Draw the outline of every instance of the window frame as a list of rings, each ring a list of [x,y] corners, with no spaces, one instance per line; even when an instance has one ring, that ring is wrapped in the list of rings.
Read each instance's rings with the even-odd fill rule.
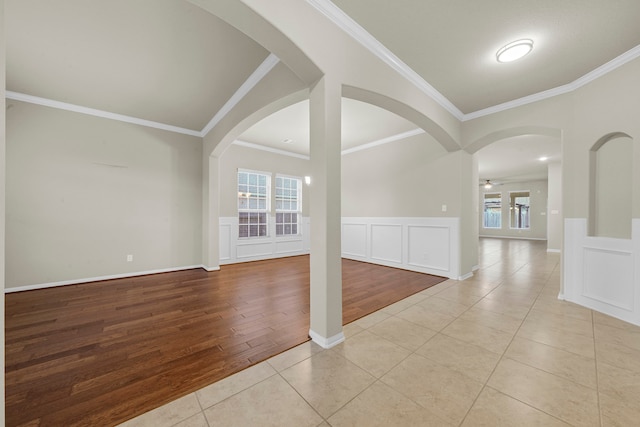
[[[271,173],[269,172],[238,168],[236,174],[237,210],[238,228],[237,226],[238,239],[244,240],[249,239],[262,239],[270,237],[271,188]],[[262,197],[242,197],[242,194],[251,193],[251,187],[258,187],[256,194],[260,195],[259,189],[264,188],[266,194]],[[241,184],[240,174],[247,174],[247,184]],[[251,175],[257,175],[256,184],[251,184]],[[261,176],[265,176],[265,184],[261,186],[260,181]],[[246,200],[249,206],[243,207],[242,200]],[[256,207],[250,206],[254,199]],[[260,201],[264,201],[264,207],[261,207]],[[253,234],[252,230],[257,230],[257,234]],[[246,227],[246,234],[241,230]],[[242,191],[244,186],[246,186],[246,191]],[[246,221],[242,218],[245,217]]]
[[[274,222],[275,238],[298,237],[302,235],[301,225],[302,211],[302,198],[303,178],[301,177],[277,173],[275,181],[274,206],[275,218]],[[284,191],[293,189],[285,186],[279,188],[278,183],[279,179],[294,181],[297,185],[295,198],[296,208],[290,209],[278,208],[278,202],[283,200],[279,200],[280,197],[286,197],[277,195],[280,188]],[[296,219],[294,223],[290,216],[287,222],[287,215],[295,215]],[[288,225],[290,232],[285,233]],[[289,198],[289,203],[295,200]],[[279,215],[282,215],[282,221],[280,221]],[[295,228],[296,233],[291,232]],[[279,234],[279,228],[281,231]]]
[[[509,191],[509,228],[512,230],[531,230],[531,190],[519,190],[517,191]],[[527,192],[528,196],[529,202],[527,206],[527,227],[518,227],[513,225],[514,215],[514,206],[515,200],[518,196],[512,199],[512,194],[523,194]],[[520,197],[525,197],[524,195]]]
[[[502,229],[502,192],[487,192],[483,194],[483,204],[482,223],[483,229],[496,230]],[[498,199],[499,203],[500,203],[498,207],[497,213],[499,214],[499,226],[493,227],[487,226],[487,196],[497,196],[499,197],[489,197],[489,199]]]

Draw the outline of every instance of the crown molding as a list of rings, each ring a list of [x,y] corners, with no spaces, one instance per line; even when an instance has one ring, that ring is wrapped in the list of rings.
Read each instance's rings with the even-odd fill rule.
[[[344,155],[360,151],[366,150],[371,148],[389,143],[425,133],[424,129],[419,128],[397,134],[355,147],[341,151],[341,155]],[[310,156],[274,148],[263,145],[248,142],[240,140],[236,140],[231,144],[245,147],[269,152],[282,155],[298,158],[305,160],[310,160]]]
[[[635,59],[640,57],[640,44],[603,65],[570,83],[554,88],[466,114],[462,113],[458,108],[413,70],[338,7],[329,0],[306,0],[309,4],[329,19],[340,28],[400,74],[406,78],[455,117],[462,122],[489,115],[570,92],[575,90]]]
[[[465,114],[461,112],[458,108],[345,13],[329,0],[305,0],[313,7],[397,72],[407,79],[451,114],[462,122],[493,114],[571,92],[640,57],[640,44],[570,83],[541,92]],[[238,89],[201,131],[194,130],[96,109],[6,90],[5,98],[79,113],[197,137],[205,137],[279,62],[279,58],[271,53]],[[384,139],[343,151],[342,154],[346,154],[386,143]],[[297,154],[278,149],[279,154],[298,156]],[[408,137],[395,135],[389,142]],[[265,147],[252,144],[253,148],[261,149]]]
[[[500,112],[564,94],[572,92],[624,65],[631,61],[640,57],[640,44],[624,53],[570,83],[514,100],[463,115],[462,121],[466,121]]]
[[[202,138],[248,94],[252,88],[261,81],[279,62],[279,58],[271,53],[258,67],[214,116],[206,126],[200,131],[189,129],[125,115],[110,112],[40,97],[11,91],[6,91],[5,98],[58,109],[124,122],[138,125]]]
[[[138,118],[72,104],[26,94],[10,91],[6,91],[5,98],[44,106],[89,115],[138,125],[192,136],[201,137],[201,132],[166,124]]]
[[[425,133],[424,129],[419,128],[394,135],[375,141],[361,145],[348,149],[342,151],[341,154],[344,155],[368,149],[389,143],[407,138],[413,136]]]
[[[412,83],[460,121],[465,116],[458,108],[413,70],[344,12],[329,0],[306,0],[309,4],[329,19],[341,29],[361,44],[376,56],[393,69]]]
[[[310,160],[309,156],[301,154],[279,149],[274,148],[262,145],[239,140],[236,140],[231,144],[250,148],[287,156],[293,157],[305,160]]]
[[[279,63],[279,58],[271,52],[267,57],[240,87],[236,91],[232,96],[212,118],[200,133],[202,137],[206,136],[256,85]]]
[[[570,83],[573,91],[597,79],[627,63],[640,57],[640,44],[608,62],[598,67],[590,72]]]

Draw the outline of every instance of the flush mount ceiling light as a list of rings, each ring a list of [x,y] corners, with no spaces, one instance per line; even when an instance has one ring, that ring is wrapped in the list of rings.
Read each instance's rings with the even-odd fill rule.
[[[485,185],[484,183],[484,188],[487,189],[491,189],[492,187],[492,185],[489,179],[487,179]]]
[[[538,160],[542,162],[547,161],[548,159],[548,157],[547,156],[543,156],[538,159]]]
[[[521,39],[508,44],[497,51],[496,55],[497,61],[502,63],[511,62],[521,58],[528,54],[532,50],[533,46],[533,41],[529,39]]]

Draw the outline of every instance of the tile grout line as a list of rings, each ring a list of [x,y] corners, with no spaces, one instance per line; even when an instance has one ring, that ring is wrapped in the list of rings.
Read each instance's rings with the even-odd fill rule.
[[[505,357],[505,355],[522,326],[532,310],[542,291],[549,283],[551,276],[550,274],[546,279],[545,284],[537,294],[535,299],[531,304],[526,314],[523,318],[518,328],[502,353],[498,361],[484,383],[482,388],[465,414],[459,426],[462,425],[475,405],[478,399],[487,387],[493,389],[492,387],[487,385],[497,368]],[[499,390],[495,390],[534,409],[550,416],[563,422],[566,422],[553,415],[546,412],[539,408],[537,408],[510,395],[505,394]],[[502,286],[503,280],[499,286]],[[515,271],[521,270],[519,269]]]
[[[599,424],[601,427],[603,424],[603,416],[602,412],[600,399],[599,380],[599,374],[597,354],[595,323],[594,313],[593,310],[590,310],[591,316],[592,328],[594,344],[594,357],[596,380],[596,395],[598,412]]]
[[[287,380],[281,373],[285,370],[277,372],[277,374],[304,402],[325,422],[329,424],[328,420],[318,412],[314,406],[291,384]],[[302,362],[301,361],[287,368],[288,369]],[[313,355],[308,358],[303,360],[309,359],[315,355]],[[328,351],[327,349],[322,351]],[[318,425],[322,424],[322,422],[319,424]],[[320,353],[315,353],[318,354]]]

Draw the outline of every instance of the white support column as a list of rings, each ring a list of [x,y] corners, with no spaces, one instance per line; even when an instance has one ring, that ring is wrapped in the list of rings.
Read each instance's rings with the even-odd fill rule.
[[[202,217],[202,262],[205,269],[209,271],[215,271],[220,269],[219,264],[219,200],[220,196],[219,181],[219,157],[211,156],[206,156],[203,160],[203,204],[202,208],[203,212]]]
[[[311,222],[310,291],[310,329],[309,334],[313,341],[325,348],[329,348],[343,341],[342,324],[342,282],[341,259],[341,87],[339,83],[330,80],[325,75],[310,91],[310,149],[312,169],[312,175],[310,203]]]

